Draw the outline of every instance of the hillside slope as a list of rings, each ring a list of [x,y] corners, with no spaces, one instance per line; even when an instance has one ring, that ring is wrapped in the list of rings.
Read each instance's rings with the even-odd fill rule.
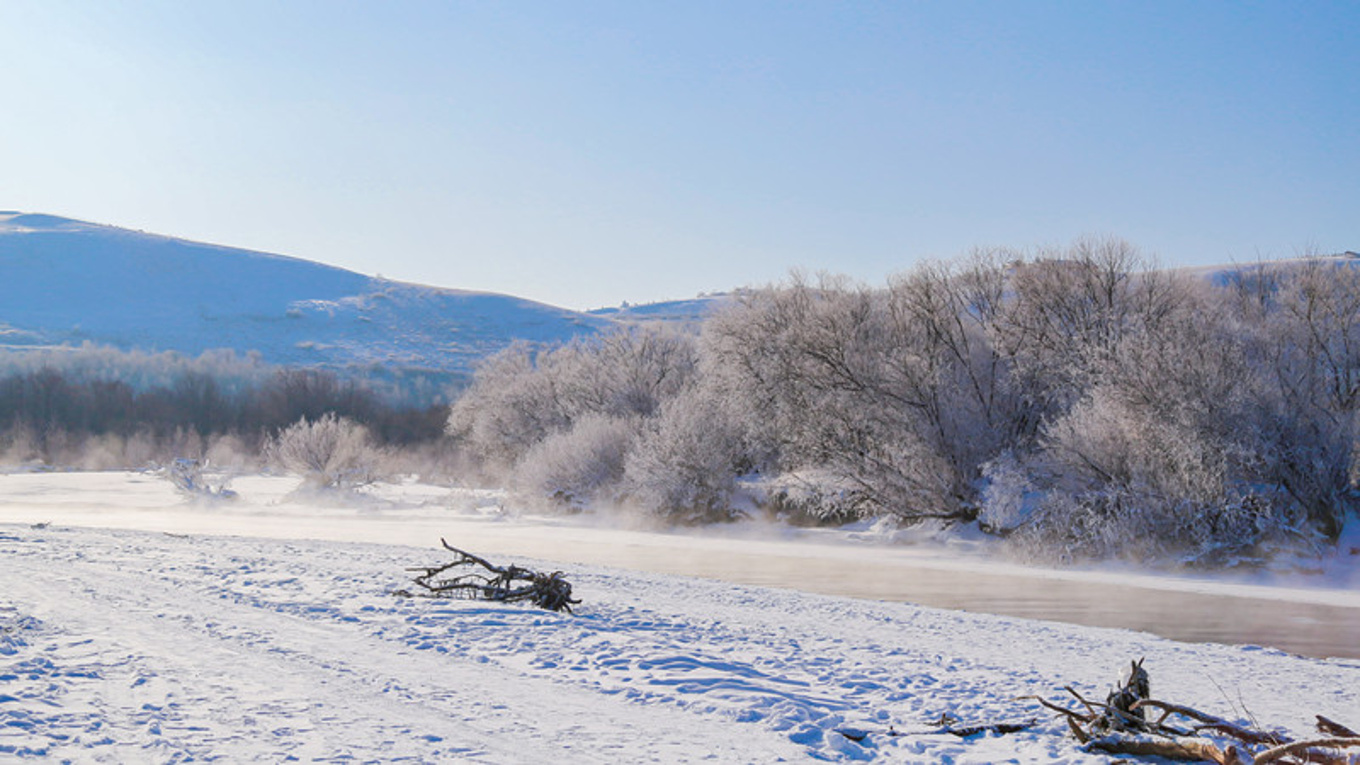
[[[269,363],[340,368],[379,365],[466,373],[477,360],[519,339],[551,343],[609,326],[609,320],[504,295],[429,287],[380,279],[300,259],[193,242],[45,215],[0,212],[0,346],[33,347],[91,342],[123,349],[168,350],[194,355],[215,347],[257,352]]]

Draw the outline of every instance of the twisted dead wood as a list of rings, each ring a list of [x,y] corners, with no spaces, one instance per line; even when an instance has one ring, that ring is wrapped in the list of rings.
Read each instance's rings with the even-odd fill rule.
[[[1320,763],[1327,765],[1348,765],[1358,760],[1340,751],[1360,746],[1360,737],[1354,730],[1320,715],[1316,726],[1325,738],[1297,741],[1277,732],[1255,730],[1190,707],[1150,698],[1150,683],[1140,661],[1134,662],[1127,680],[1102,703],[1089,700],[1069,685],[1065,688],[1085,709],[1078,711],[1033,695],[1027,697],[1062,715],[1074,736],[1087,750],[1116,755],[1153,756],[1172,760],[1210,762],[1220,765],[1250,765]],[[1173,714],[1196,722],[1189,730],[1170,725],[1166,722]],[[1236,739],[1240,744],[1219,745],[1203,737],[1207,732]]]
[[[415,592],[400,590],[393,593],[400,596],[457,599],[480,599],[501,602],[515,602],[528,601],[539,607],[552,611],[572,613],[571,606],[581,601],[572,597],[572,587],[560,571],[545,574],[514,565],[498,566],[478,556],[450,545],[441,537],[443,547],[457,556],[453,561],[436,566],[416,567],[407,570],[423,572],[412,580],[420,589]]]

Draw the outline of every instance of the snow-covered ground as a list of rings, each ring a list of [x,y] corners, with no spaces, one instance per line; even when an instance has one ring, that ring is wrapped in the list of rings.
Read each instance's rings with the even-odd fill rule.
[[[233,483],[241,497],[230,503],[188,501],[151,474],[0,474],[0,757],[32,756],[76,761],[301,760],[339,761],[642,762],[882,759],[891,762],[1104,762],[1109,758],[1082,753],[1057,720],[1024,695],[1063,699],[1065,684],[1101,698],[1127,660],[1146,656],[1155,696],[1303,735],[1317,714],[1360,726],[1360,659],[1306,659],[1269,648],[1173,642],[1144,633],[870,601],[591,565],[538,562],[517,554],[518,563],[564,569],[583,601],[575,616],[481,602],[412,600],[389,595],[409,583],[407,567],[445,560],[436,536],[453,531],[495,548],[577,546],[593,538],[650,551],[647,534],[507,518],[497,496],[412,485],[388,487],[366,498],[300,498],[290,478],[242,478]],[[942,715],[968,723],[1040,721],[1027,732],[962,739],[938,732]],[[892,548],[804,543],[807,558],[851,549],[860,557],[892,554]],[[691,552],[732,550],[733,540],[688,536],[674,543]],[[1354,592],[1323,590],[1318,598],[1344,606]],[[851,729],[869,734],[860,744],[842,734]]]

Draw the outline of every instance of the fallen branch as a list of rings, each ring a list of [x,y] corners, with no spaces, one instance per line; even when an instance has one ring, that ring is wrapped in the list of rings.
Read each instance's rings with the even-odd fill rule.
[[[1213,762],[1219,765],[1239,765],[1253,762],[1250,760],[1243,761],[1233,746],[1226,751],[1209,742],[1190,738],[1163,738],[1146,735],[1134,736],[1114,734],[1090,740],[1085,746],[1087,750],[1120,755],[1153,756],[1176,760]]]
[[[1337,749],[1360,746],[1360,737],[1348,737],[1346,738],[1333,738],[1293,742],[1267,750],[1256,755],[1252,765],[1260,765],[1280,761],[1287,757],[1302,753],[1308,763],[1344,763],[1348,760],[1343,756],[1317,751],[1321,749]]]
[[[1163,714],[1156,724],[1161,725],[1168,716],[1176,714],[1204,723],[1193,728],[1195,733],[1212,730],[1220,732],[1249,744],[1276,746],[1290,743],[1293,739],[1276,733],[1254,731],[1222,719],[1185,706],[1149,699],[1143,699],[1136,703],[1135,708],[1157,708],[1163,710]]]
[[[1035,695],[1028,695],[1015,698],[1016,701],[1025,700],[1032,700],[1051,710],[1067,716],[1069,721],[1074,720],[1080,722],[1090,722],[1091,718],[1066,708]]]
[[[1037,720],[1032,720],[1022,723],[991,723],[967,725],[958,725],[954,722],[942,724],[938,727],[927,730],[915,731],[899,731],[890,726],[888,730],[879,733],[891,737],[898,737],[922,735],[951,735],[961,738],[967,738],[985,733],[1003,735],[1028,730],[1037,724]],[[868,739],[872,732],[856,728],[840,728],[835,731],[857,743]]]
[[[1316,715],[1317,722],[1316,725],[1319,731],[1330,736],[1338,738],[1360,738],[1360,733],[1321,715]]]
[[[414,578],[414,583],[422,589],[417,591],[397,590],[393,594],[400,596],[457,599],[481,599],[502,602],[528,601],[544,609],[572,613],[571,605],[579,603],[579,599],[572,598],[572,588],[560,571],[546,574],[517,566],[497,566],[478,556],[454,547],[441,538],[441,543],[445,549],[456,554],[457,558],[451,562],[436,566],[416,567],[407,570],[424,572]]]
[[[1035,696],[1026,697],[1061,715],[1075,738],[1089,751],[1120,755],[1158,757],[1171,760],[1211,762],[1221,765],[1250,765],[1320,763],[1327,765],[1350,765],[1360,760],[1335,751],[1360,746],[1360,737],[1353,729],[1322,716],[1317,715],[1317,729],[1327,737],[1305,741],[1295,741],[1278,732],[1256,730],[1187,706],[1150,698],[1150,682],[1139,660],[1133,663],[1125,680],[1108,697],[1106,703],[1091,701],[1070,685],[1063,688],[1085,708],[1084,713]],[[1197,722],[1189,731],[1169,725],[1167,721],[1173,714]],[[1208,732],[1240,741],[1224,746],[1204,737]]]
[[[1025,731],[1037,724],[1037,720],[1032,720],[1022,723],[1007,723],[981,724],[966,726],[948,726],[935,732],[956,736],[962,738],[967,738],[984,733],[989,733],[997,735],[1002,735]]]

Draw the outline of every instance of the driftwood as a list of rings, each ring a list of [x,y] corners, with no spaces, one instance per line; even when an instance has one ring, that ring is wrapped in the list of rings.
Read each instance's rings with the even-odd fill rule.
[[[545,574],[514,565],[497,566],[478,556],[451,546],[441,537],[443,547],[457,556],[453,561],[435,566],[415,567],[406,570],[423,572],[414,578],[417,591],[397,590],[393,594],[406,597],[422,597],[452,599],[480,599],[501,602],[515,602],[528,601],[544,609],[572,613],[571,606],[581,601],[572,597],[572,588],[560,571]]]
[[[1253,760],[1240,759],[1240,753],[1232,745],[1223,750],[1211,742],[1192,738],[1162,738],[1151,736],[1113,734],[1089,741],[1085,746],[1088,751],[1122,755],[1152,756],[1175,760],[1218,763],[1222,765],[1245,765]]]
[[[1360,762],[1360,758],[1350,757],[1342,750],[1360,747],[1360,736],[1350,727],[1317,715],[1317,728],[1324,738],[1296,741],[1282,733],[1256,730],[1188,707],[1152,698],[1149,677],[1140,660],[1132,663],[1128,675],[1103,703],[1087,699],[1070,686],[1065,689],[1084,707],[1078,711],[1036,696],[1026,697],[1063,716],[1072,734],[1089,751],[1118,755],[1153,756],[1172,760],[1217,763],[1221,765],[1248,765],[1320,763],[1327,765],[1343,765]],[[1173,715],[1191,721],[1186,727],[1173,726],[1167,722]],[[1205,737],[1207,733],[1236,741],[1222,745]]]

